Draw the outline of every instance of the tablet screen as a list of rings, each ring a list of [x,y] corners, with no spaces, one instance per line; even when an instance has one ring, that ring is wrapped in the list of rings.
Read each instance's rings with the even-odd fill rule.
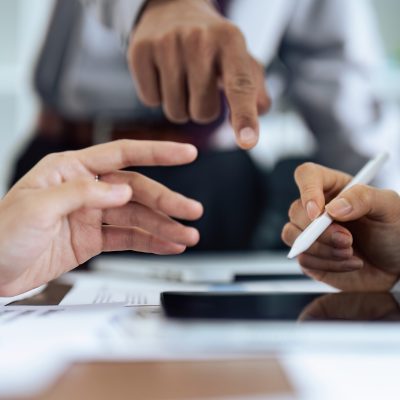
[[[390,293],[334,293],[330,294],[312,293],[271,293],[215,292],[163,292],[161,296],[161,302],[166,316],[174,318],[201,319],[231,319],[287,321],[400,321],[400,309],[395,296]]]

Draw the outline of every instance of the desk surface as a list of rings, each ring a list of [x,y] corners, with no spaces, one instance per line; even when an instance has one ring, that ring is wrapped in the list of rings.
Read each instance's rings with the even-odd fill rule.
[[[70,399],[130,399],[135,398],[143,400],[150,399],[154,400],[169,399],[207,399],[272,395],[289,395],[294,392],[276,358],[269,357],[260,359],[254,359],[199,361],[167,361],[102,363],[98,362],[73,365],[50,389],[31,400]],[[41,293],[31,298],[13,304],[27,305],[58,304],[71,287],[67,285],[53,282]]]
[[[251,396],[260,397],[268,395],[289,395],[293,392],[284,372],[275,358],[256,360],[203,361],[145,362],[113,363],[98,363],[78,364],[74,366],[51,388],[45,393],[31,400],[49,400],[92,399],[96,400],[115,399],[150,399],[154,400],[209,399],[240,397],[247,398]]]

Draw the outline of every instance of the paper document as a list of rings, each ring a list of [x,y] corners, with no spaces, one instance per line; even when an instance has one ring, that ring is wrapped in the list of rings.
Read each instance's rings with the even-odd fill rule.
[[[118,306],[70,306],[66,307],[52,306],[0,306],[0,398],[10,398],[35,395],[36,392],[42,390],[61,374],[72,362],[90,358],[101,350],[103,345],[102,330],[115,317],[126,310]]]
[[[193,284],[153,279],[141,279],[133,277],[120,278],[118,274],[109,273],[97,271],[93,273],[71,273],[67,275],[73,278],[70,282],[73,286],[60,303],[60,305],[105,304],[119,303],[129,306],[156,306],[160,305],[160,293],[166,291],[229,291],[252,292],[331,292],[336,290],[326,284],[310,280],[288,280],[265,282],[248,282],[228,284],[224,283],[216,284]]]
[[[164,291],[173,290],[200,291],[205,291],[210,287],[206,285],[193,285],[178,283],[173,283],[160,280],[136,280],[132,277],[131,279],[123,279],[116,277],[111,274],[98,272],[85,274],[81,273],[73,275],[75,279],[72,288],[66,295],[59,305],[102,304],[120,303],[129,306],[156,306],[160,304],[160,293]]]

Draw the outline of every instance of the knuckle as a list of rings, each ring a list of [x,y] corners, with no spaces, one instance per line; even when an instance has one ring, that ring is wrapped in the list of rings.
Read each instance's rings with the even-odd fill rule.
[[[235,74],[227,80],[226,86],[226,90],[231,93],[242,94],[250,94],[256,92],[256,86],[255,82],[253,78],[249,72],[242,71]]]
[[[302,208],[300,199],[298,199],[294,201],[289,208],[288,214],[290,221],[293,221],[297,216],[300,208],[301,206]]]
[[[393,204],[398,204],[400,199],[400,198],[399,194],[395,191],[393,190],[383,190],[388,199],[388,203]]]
[[[81,179],[76,182],[76,186],[79,193],[85,197],[90,197],[93,193],[93,186],[89,180],[85,179]]]
[[[116,158],[118,153],[119,160],[122,165],[131,165],[132,163],[132,147],[136,145],[135,141],[127,139],[122,139],[118,141],[117,147]]]
[[[154,221],[153,226],[152,233],[159,235],[166,234],[170,237],[172,236],[171,233],[171,231],[168,231],[168,226],[161,218]]]
[[[216,42],[210,34],[208,30],[202,27],[197,27],[183,34],[183,41],[184,49],[188,58],[193,58],[197,59],[203,63],[209,62],[213,57],[214,52],[216,47]]]
[[[118,148],[125,149],[130,147],[128,146],[131,146],[133,142],[135,142],[134,140],[126,139],[119,139],[114,142]]]
[[[216,35],[225,41],[230,41],[234,40],[243,39],[243,35],[241,31],[236,25],[232,23],[227,20],[223,20],[223,21],[218,23],[215,28],[215,31]]]
[[[197,48],[203,44],[206,39],[208,35],[206,29],[202,27],[194,27],[184,33],[183,34],[183,40],[185,44],[191,47]]]
[[[313,172],[318,169],[318,167],[315,163],[311,162],[307,162],[302,164],[295,169],[295,176],[296,182],[302,180],[307,176]]]
[[[45,156],[42,160],[42,164],[49,165],[58,165],[66,163],[69,163],[74,156],[74,152],[72,151],[65,151],[67,152],[52,153]]]
[[[381,190],[383,195],[382,200],[382,204],[384,205],[385,211],[382,211],[393,221],[399,221],[400,219],[400,198],[399,193],[393,190],[389,190],[385,189],[387,190]]]
[[[291,229],[291,225],[290,223],[286,223],[283,228],[281,234],[281,238],[285,244],[289,245],[290,233]]]
[[[368,209],[370,206],[372,198],[372,192],[371,188],[365,185],[360,184],[353,186],[352,195],[348,199],[352,204],[354,198],[358,204],[361,209]]]
[[[144,58],[142,57],[146,57],[151,54],[152,46],[152,42],[151,40],[143,39],[139,39],[141,40],[133,41],[131,48],[131,49],[128,54],[129,56],[130,61],[132,62],[134,66],[139,64],[138,63]]]
[[[175,48],[177,41],[177,33],[174,31],[169,32],[165,33],[156,39],[154,45],[156,50],[160,53],[165,53],[170,54],[170,50],[171,51]]]
[[[309,184],[304,187],[303,187],[301,196],[304,200],[306,203],[309,199],[313,199],[315,196],[316,192],[319,192],[318,187],[312,184]]]
[[[164,197],[162,192],[159,192],[156,196],[154,201],[155,207],[158,210],[163,210],[164,208]]]
[[[129,145],[130,142],[131,144],[132,140],[126,139],[119,139],[115,142],[118,143],[120,145],[122,146],[120,147],[125,147]]]

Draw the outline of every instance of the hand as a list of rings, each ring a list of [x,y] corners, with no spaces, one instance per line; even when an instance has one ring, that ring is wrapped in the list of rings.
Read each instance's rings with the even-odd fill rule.
[[[131,250],[161,254],[173,254],[183,252],[187,246],[193,246],[199,241],[199,235],[196,229],[184,226],[171,218],[194,220],[202,215],[202,205],[170,190],[158,183],[134,172],[119,171],[129,166],[160,165],[179,165],[192,162],[198,153],[193,146],[168,142],[154,142],[122,140],[77,151],[48,155],[14,186],[0,203],[0,296],[9,296],[29,290],[51,280],[83,263],[103,251],[114,251]],[[100,175],[100,181],[95,180],[95,175]]]
[[[167,118],[176,123],[186,123],[189,119],[201,123],[206,123],[216,119],[220,114],[220,103],[219,86],[221,83],[230,108],[232,124],[240,147],[247,149],[256,145],[258,138],[258,112],[266,112],[270,104],[265,86],[263,69],[248,53],[243,35],[238,29],[215,10],[210,0],[150,0],[132,34],[127,56],[131,71],[136,81],[140,98],[147,106],[157,106],[162,105]]]
[[[336,220],[307,251],[298,257],[298,261],[307,275],[317,280],[322,281],[342,290],[353,291],[374,291],[389,290],[398,281],[400,274],[400,248],[399,244],[400,230],[400,198],[394,191],[382,190],[363,185],[356,185],[335,198],[341,190],[352,179],[349,175],[307,162],[295,171],[295,179],[300,191],[301,198],[293,203],[289,211],[290,223],[286,224],[282,233],[282,238],[287,245],[291,246],[297,237],[313,219],[323,212],[325,207],[331,217]]]
[[[334,320],[343,321],[400,321],[400,311],[398,303],[391,293],[383,292],[368,293],[362,292],[353,293],[345,292],[326,294],[319,297],[312,302],[304,309],[299,317],[299,321],[305,322],[308,321],[330,321]]]

